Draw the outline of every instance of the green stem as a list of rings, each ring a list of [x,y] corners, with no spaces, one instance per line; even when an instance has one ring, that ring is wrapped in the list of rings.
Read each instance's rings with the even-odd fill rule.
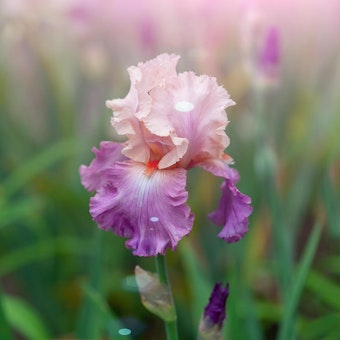
[[[165,260],[165,256],[159,254],[156,258],[156,267],[160,282],[166,285],[168,288],[172,296],[170,283],[168,279],[167,268]],[[178,340],[177,322],[177,318],[176,317],[174,321],[164,321],[165,325],[166,334],[167,340]]]

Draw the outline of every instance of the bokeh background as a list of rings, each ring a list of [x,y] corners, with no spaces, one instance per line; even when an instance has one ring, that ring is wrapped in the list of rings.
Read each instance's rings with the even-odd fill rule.
[[[79,164],[89,164],[93,156],[90,150],[102,140],[118,140],[109,123],[111,113],[105,106],[105,100],[125,96],[130,85],[126,68],[164,52],[181,54],[178,71],[190,70],[216,77],[219,84],[224,85],[237,105],[228,110],[229,124],[226,130],[232,142],[227,151],[234,159],[241,176],[239,189],[252,197],[254,208],[247,237],[235,244],[227,244],[216,237],[219,230],[209,222],[206,215],[215,208],[219,198],[219,180],[201,170],[191,169],[188,182],[189,202],[196,217],[192,233],[180,242],[177,251],[167,253],[169,272],[179,316],[180,339],[195,339],[199,320],[215,282],[230,282],[230,290],[224,334],[224,339],[339,339],[340,329],[340,53],[340,2],[336,0],[272,0],[253,1],[193,0],[0,0],[0,339],[8,339],[10,329],[16,339],[163,339],[163,323],[143,308],[133,278],[134,267],[138,265],[155,272],[154,259],[133,257],[121,238],[98,229],[88,213],[89,195],[81,185],[78,170]],[[131,335],[119,335],[120,328],[131,329]]]

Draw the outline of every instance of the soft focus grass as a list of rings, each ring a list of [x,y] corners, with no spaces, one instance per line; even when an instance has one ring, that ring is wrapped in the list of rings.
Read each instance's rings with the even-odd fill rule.
[[[206,216],[216,205],[219,195],[219,180],[197,169],[190,171],[188,186],[191,207],[197,217],[192,234],[179,243],[178,252],[166,254],[179,317],[180,338],[195,339],[198,323],[214,283],[218,281],[231,282],[224,333],[225,339],[337,339],[340,331],[340,254],[338,245],[340,238],[340,166],[339,162],[340,130],[340,64],[334,60],[332,76],[322,73],[310,83],[298,83],[291,75],[284,77],[279,87],[259,90],[250,85],[236,98],[238,106],[230,110],[228,132],[231,139],[229,150],[241,175],[239,189],[252,197],[254,209],[248,235],[240,243],[228,245],[215,237],[219,229],[210,224]],[[37,41],[29,41],[26,52],[32,68],[19,84],[19,72],[7,53],[2,49],[0,67],[0,233],[0,339],[16,338],[39,339],[47,338],[112,339],[159,339],[163,331],[163,323],[143,309],[131,278],[136,264],[155,272],[153,259],[135,258],[124,246],[124,240],[97,229],[88,212],[89,194],[80,186],[78,166],[91,160],[90,148],[105,139],[114,138],[109,129],[109,113],[104,107],[104,100],[124,95],[127,88],[127,74],[123,80],[89,77],[78,68],[71,50],[66,50],[61,61],[51,57]],[[130,336],[119,335],[118,330],[123,327],[133,330]],[[219,83],[229,83],[228,79],[216,74]],[[36,94],[35,101],[26,94]],[[135,55],[136,63],[142,57]],[[233,86],[227,90],[233,95]],[[327,75],[327,88],[323,85]]]

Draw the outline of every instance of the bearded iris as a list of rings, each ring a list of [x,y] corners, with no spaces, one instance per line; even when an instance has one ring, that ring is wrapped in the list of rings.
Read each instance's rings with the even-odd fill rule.
[[[96,157],[89,166],[80,166],[80,172],[82,183],[87,190],[97,192],[90,200],[90,213],[101,229],[110,230],[122,237],[127,238],[126,245],[136,256],[154,256],[165,253],[168,248],[175,250],[178,243],[192,228],[194,217],[187,203],[188,194],[186,188],[187,170],[198,166],[225,180],[221,187],[222,195],[218,208],[209,216],[214,223],[224,227],[217,236],[229,242],[238,241],[248,231],[248,218],[251,213],[250,198],[239,191],[235,185],[239,178],[238,172],[230,166],[233,160],[223,152],[229,144],[229,139],[225,132],[228,121],[225,109],[234,104],[226,90],[217,84],[216,79],[205,75],[197,76],[192,72],[176,73],[176,66],[179,56],[175,55],[161,54],[154,59],[128,68],[131,82],[130,90],[125,98],[110,100],[105,103],[113,112],[111,123],[118,134],[126,137],[126,141],[121,143],[111,142],[102,142],[99,149],[93,148]]]

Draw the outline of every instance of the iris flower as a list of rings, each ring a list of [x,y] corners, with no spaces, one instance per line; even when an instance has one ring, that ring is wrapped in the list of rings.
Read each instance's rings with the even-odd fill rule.
[[[176,73],[176,66],[179,56],[175,55],[161,54],[154,59],[128,68],[131,84],[128,94],[122,99],[107,100],[106,105],[114,112],[110,123],[119,135],[125,136],[126,141],[121,143],[108,141],[101,142],[99,149],[93,148],[96,157],[89,166],[81,165],[80,170],[81,182],[88,191],[97,193],[90,200],[90,213],[100,228],[114,233],[128,239],[125,244],[136,256],[154,256],[165,253],[168,248],[175,250],[179,241],[191,231],[195,217],[187,204],[188,194],[186,190],[187,170],[198,166],[223,179],[221,200],[216,211],[209,215],[212,222],[223,227],[218,236],[228,242],[235,242],[242,238],[248,229],[248,217],[251,213],[250,198],[239,191],[235,185],[239,178],[238,172],[230,166],[233,160],[223,152],[229,144],[229,139],[225,132],[228,121],[225,109],[234,104],[226,90],[217,84],[216,79],[205,75],[197,76],[192,72]]]

